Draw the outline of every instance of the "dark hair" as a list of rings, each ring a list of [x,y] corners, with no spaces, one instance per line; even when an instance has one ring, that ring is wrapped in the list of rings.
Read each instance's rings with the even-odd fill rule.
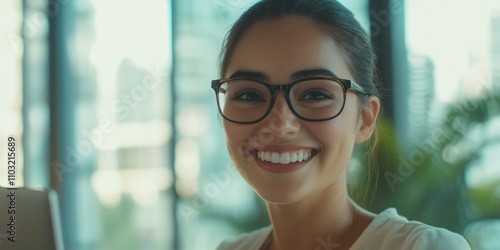
[[[324,32],[332,37],[343,54],[343,58],[349,71],[353,76],[355,81],[362,86],[365,91],[373,96],[380,96],[377,89],[376,58],[373,48],[368,36],[350,11],[337,1],[333,0],[264,0],[255,4],[242,14],[229,31],[226,37],[220,56],[220,76],[224,78],[235,47],[247,30],[254,24],[260,21],[268,19],[278,19],[285,16],[296,15],[308,17],[315,21]],[[377,141],[377,134],[376,131],[369,145],[368,159],[374,157]],[[369,187],[369,183],[365,183],[365,191],[362,199],[364,202]],[[367,104],[367,97],[358,94],[362,103]],[[368,181],[370,180],[372,168],[368,171]]]
[[[366,33],[362,28],[351,12],[338,2],[334,0],[265,0],[257,3],[244,12],[228,32],[224,45],[221,52],[220,69],[220,76],[225,77],[229,62],[233,53],[234,49],[241,38],[252,25],[259,21],[267,19],[276,19],[290,15],[296,15],[309,17],[319,24],[322,29],[333,38],[344,55],[344,60],[350,72],[354,77],[356,82],[362,86],[367,92],[375,96],[379,96],[376,84],[376,73],[375,68],[376,58],[370,41]]]

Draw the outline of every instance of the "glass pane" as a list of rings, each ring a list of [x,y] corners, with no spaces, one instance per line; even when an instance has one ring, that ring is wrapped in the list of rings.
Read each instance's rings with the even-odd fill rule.
[[[90,0],[69,2],[60,8],[65,8],[65,21],[73,27],[61,39],[67,44],[73,82],[68,84],[74,84],[74,144],[64,147],[65,160],[74,168],[61,179],[64,191],[75,193],[75,197],[63,197],[72,200],[63,202],[63,213],[73,215],[69,224],[73,227],[65,232],[68,246],[75,249],[170,249],[173,241],[172,180],[169,151],[169,145],[172,134],[170,118],[170,96],[171,42],[170,5],[168,1],[161,0],[141,1],[107,1]]]
[[[49,93],[49,19],[50,15],[46,5],[48,1],[26,1],[24,5],[23,16],[24,20],[22,34],[20,38],[23,57],[23,110],[24,126],[23,133],[25,169],[24,176],[26,180],[25,184],[29,187],[46,187],[50,186],[50,172],[47,164],[50,158],[50,111],[49,104],[50,100]]]
[[[408,121],[410,126],[409,131],[415,146],[411,154],[428,155],[431,163],[417,164],[421,171],[415,171],[415,179],[422,173],[428,164],[434,172],[428,172],[425,181],[430,183],[431,176],[440,176],[440,182],[447,183],[454,191],[430,190],[428,191],[454,208],[450,210],[446,209],[452,219],[432,217],[431,213],[438,214],[437,210],[446,206],[429,197],[424,199],[436,208],[432,211],[420,210],[421,215],[436,225],[440,223],[460,233],[464,233],[473,249],[487,249],[500,244],[497,237],[498,233],[500,213],[498,213],[500,173],[498,166],[500,145],[500,80],[499,76],[500,54],[500,2],[487,0],[441,1],[421,0],[423,1],[407,1],[406,34],[409,54],[410,76],[410,88]],[[425,189],[413,187],[421,192],[426,193]],[[417,156],[409,161],[415,163]]]
[[[0,15],[3,19],[0,23],[0,119],[0,142],[2,145],[0,148],[0,155],[7,156],[7,145],[7,138],[13,136],[17,143],[14,152],[16,156],[15,163],[16,172],[14,186],[24,186],[23,169],[23,156],[22,139],[23,123],[21,110],[23,98],[22,93],[22,68],[23,40],[21,35],[22,25],[22,6],[20,1],[0,1]],[[0,186],[9,187],[7,167],[7,159],[3,158],[0,164]]]

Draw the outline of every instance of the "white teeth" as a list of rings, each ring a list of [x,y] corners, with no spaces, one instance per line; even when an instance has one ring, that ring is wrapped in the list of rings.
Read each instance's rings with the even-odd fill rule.
[[[290,153],[286,152],[287,153],[282,153],[280,157],[280,164],[286,164],[290,163],[291,160]]]
[[[267,161],[271,161],[271,153],[269,152],[265,152],[265,156],[260,159]]]
[[[263,161],[265,161],[275,163],[286,164],[305,161],[311,157],[312,153],[310,152],[299,151],[279,153],[275,152],[271,152],[257,151],[257,158]]]
[[[274,163],[279,163],[280,159],[280,157],[279,153],[273,152],[271,156],[271,162]]]
[[[300,151],[298,155],[298,158],[297,158],[299,162],[302,162],[304,160],[304,156],[302,151]]]

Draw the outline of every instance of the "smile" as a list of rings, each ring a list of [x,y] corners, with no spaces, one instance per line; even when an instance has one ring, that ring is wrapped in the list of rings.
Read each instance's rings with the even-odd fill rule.
[[[299,151],[282,152],[282,153],[266,151],[258,151],[256,152],[257,158],[261,160],[262,161],[269,162],[277,164],[288,164],[305,161],[311,157],[313,153],[312,154],[312,150],[297,150]]]

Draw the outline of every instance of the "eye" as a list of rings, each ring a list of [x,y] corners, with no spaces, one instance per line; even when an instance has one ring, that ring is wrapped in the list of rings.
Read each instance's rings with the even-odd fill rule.
[[[236,101],[255,102],[265,102],[265,99],[257,92],[259,91],[251,90],[241,90],[237,92],[231,99]]]
[[[299,99],[300,100],[309,101],[313,101],[330,100],[334,99],[332,94],[327,91],[320,89],[310,89],[306,91],[304,91],[304,92]]]

